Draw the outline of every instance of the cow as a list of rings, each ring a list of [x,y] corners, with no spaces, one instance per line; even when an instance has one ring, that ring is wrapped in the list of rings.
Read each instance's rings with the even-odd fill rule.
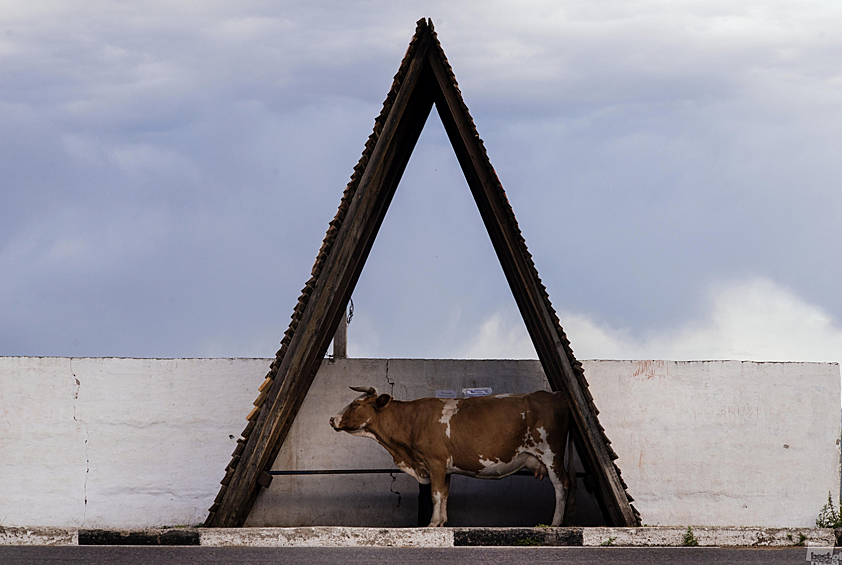
[[[423,484],[431,484],[433,511],[430,527],[443,527],[447,522],[447,502],[451,473],[486,479],[500,479],[525,468],[541,479],[547,475],[554,486],[556,503],[552,526],[561,526],[570,481],[564,467],[564,455],[569,422],[569,406],[563,394],[540,391],[527,394],[510,394],[458,399],[422,398],[411,401],[399,401],[370,387],[349,387],[354,391],[364,393],[329,420],[335,431],[374,439],[391,454],[397,467]]]

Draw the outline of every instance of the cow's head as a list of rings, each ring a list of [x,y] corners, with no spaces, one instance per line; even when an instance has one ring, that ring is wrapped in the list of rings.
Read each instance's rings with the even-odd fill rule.
[[[350,387],[352,390],[363,393],[335,416],[330,419],[330,424],[336,432],[345,431],[353,435],[372,436],[366,429],[369,424],[386,405],[391,401],[392,397],[386,394],[378,395],[376,390],[372,387]]]

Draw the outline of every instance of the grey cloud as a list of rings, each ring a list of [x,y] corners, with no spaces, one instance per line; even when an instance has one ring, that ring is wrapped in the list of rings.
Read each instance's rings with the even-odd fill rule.
[[[712,281],[757,275],[779,282],[838,319],[842,309],[835,282],[840,280],[839,190],[839,42],[831,31],[839,17],[821,6],[785,12],[702,3],[664,10],[659,3],[617,4],[600,13],[588,3],[536,4],[521,12],[435,4],[422,11],[373,3],[342,5],[206,4],[198,8],[108,3],[99,11],[63,6],[41,14],[11,16],[0,67],[0,127],[9,134],[0,139],[0,310],[0,355],[272,355],[399,62],[418,16],[431,15],[555,305],[642,335],[700,317]],[[451,355],[493,312],[512,310],[513,300],[441,126],[433,115],[419,143],[355,294],[358,326],[378,333],[377,354],[408,356]]]

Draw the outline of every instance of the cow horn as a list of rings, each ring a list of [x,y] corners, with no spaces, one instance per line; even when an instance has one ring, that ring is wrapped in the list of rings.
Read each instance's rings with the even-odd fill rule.
[[[376,393],[376,389],[372,387],[357,387],[351,386],[350,389],[357,392],[361,392],[366,394],[369,395],[375,395]]]

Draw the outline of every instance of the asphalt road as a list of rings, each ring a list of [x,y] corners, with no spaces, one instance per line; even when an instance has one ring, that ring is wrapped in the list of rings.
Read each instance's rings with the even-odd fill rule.
[[[589,564],[593,563],[625,565],[634,564],[716,563],[727,564],[807,564],[805,548],[759,549],[709,548],[598,548],[564,547],[411,549],[399,548],[255,548],[99,546],[37,547],[8,546],[0,548],[0,565],[34,564],[155,564],[239,564],[309,565],[359,564],[364,565],[465,564],[477,565],[488,564]]]

